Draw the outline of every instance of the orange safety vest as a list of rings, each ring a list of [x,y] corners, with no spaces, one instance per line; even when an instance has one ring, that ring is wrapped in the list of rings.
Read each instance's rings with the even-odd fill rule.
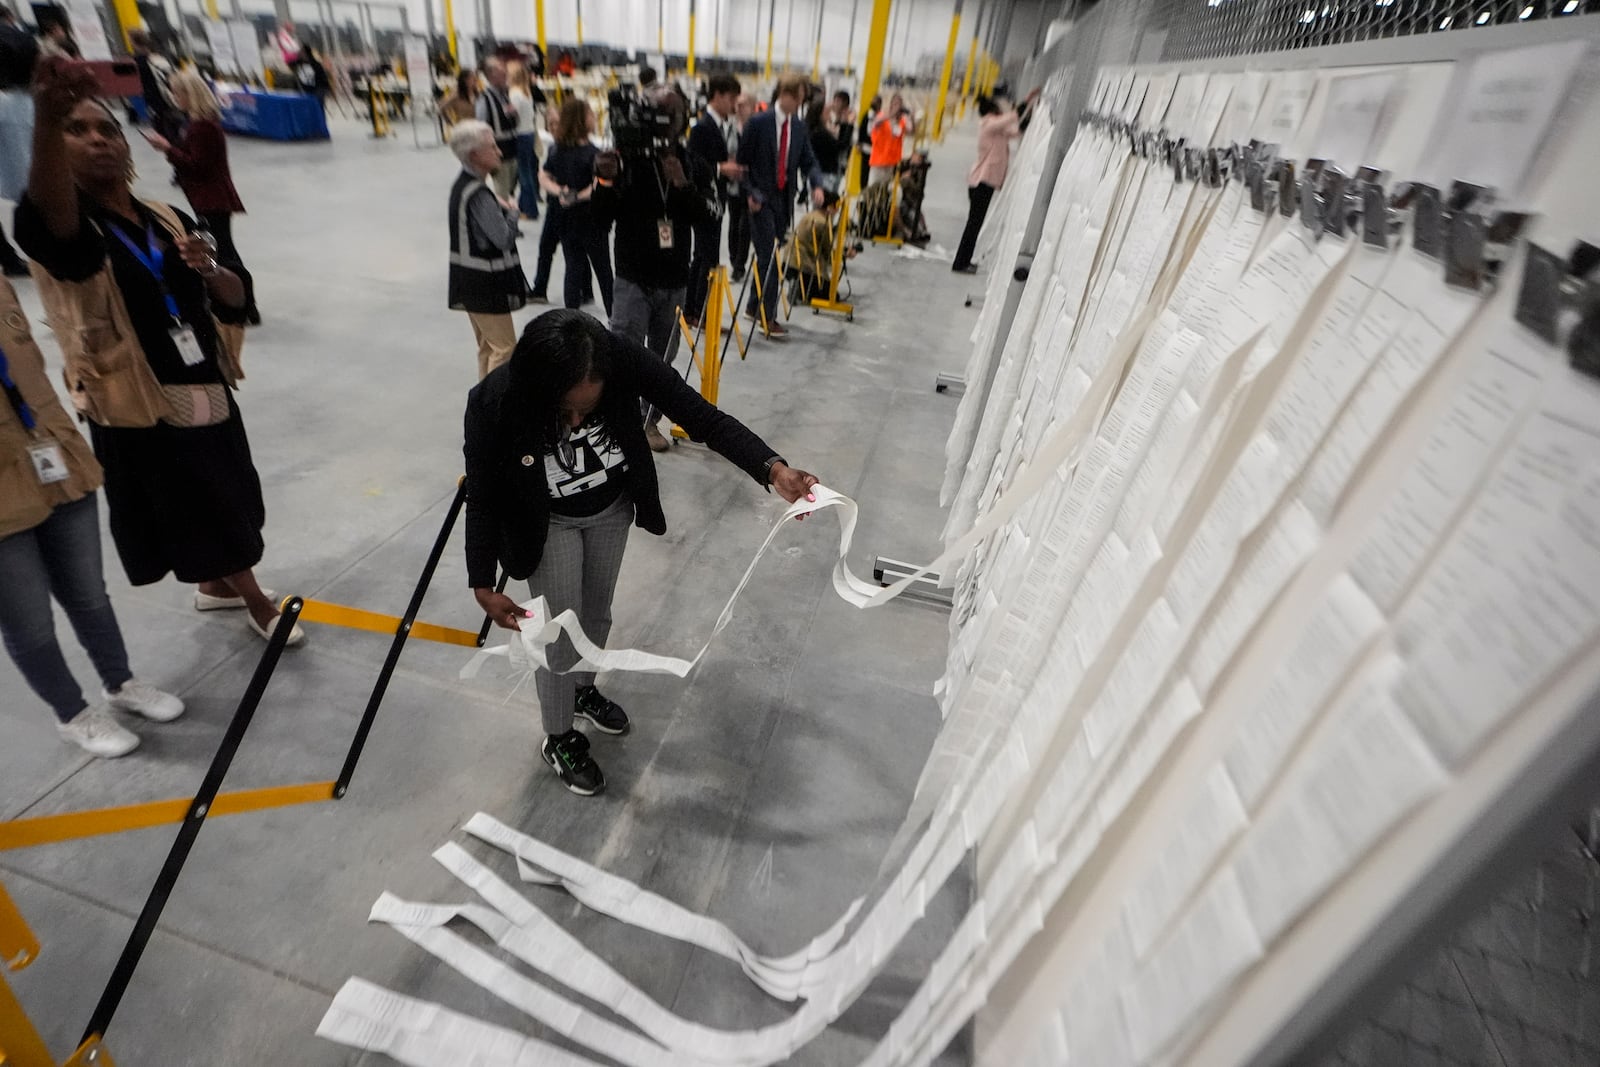
[[[904,132],[909,132],[912,123],[908,118],[900,120],[886,120],[878,124],[871,132],[871,142],[872,146],[868,165],[874,168],[896,166],[902,161]],[[902,121],[906,124],[900,132],[896,132],[896,128]]]

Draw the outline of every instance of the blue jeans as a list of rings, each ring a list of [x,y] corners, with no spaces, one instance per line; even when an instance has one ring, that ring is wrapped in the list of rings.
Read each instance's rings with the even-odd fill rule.
[[[51,597],[60,603],[107,690],[115,691],[131,678],[125,645],[104,585],[96,497],[93,493],[78,501],[59,506],[42,524],[0,539],[0,634],[6,649],[32,690],[51,706],[60,721],[67,722],[86,706],[82,692],[66,663],[55,634]]]
[[[531,219],[538,219],[540,188],[538,179],[537,134],[519,134],[517,138],[519,212]]]

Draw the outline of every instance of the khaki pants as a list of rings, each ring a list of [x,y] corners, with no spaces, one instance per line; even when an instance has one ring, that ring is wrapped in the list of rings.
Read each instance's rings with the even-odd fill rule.
[[[481,314],[468,312],[478,346],[478,367],[480,380],[496,368],[509,360],[517,340],[511,314]]]

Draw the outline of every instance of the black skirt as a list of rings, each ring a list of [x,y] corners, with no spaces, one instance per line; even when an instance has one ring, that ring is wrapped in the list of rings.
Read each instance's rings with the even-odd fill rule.
[[[95,452],[105,471],[105,490],[112,536],[129,581],[136,586],[157,582],[170,573],[185,584],[212,581],[257,566],[263,555],[264,502],[241,415],[229,392],[230,418],[217,426],[182,428],[159,423],[150,428],[109,428],[90,423]]]

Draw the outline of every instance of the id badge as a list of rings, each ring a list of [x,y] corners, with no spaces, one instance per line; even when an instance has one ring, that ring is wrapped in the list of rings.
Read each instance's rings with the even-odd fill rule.
[[[50,485],[64,481],[68,478],[70,473],[58,443],[51,441],[41,441],[28,445],[28,452],[41,485]]]
[[[172,327],[169,333],[184,365],[195,366],[205,362],[205,357],[193,329],[187,324]]]
[[[668,219],[662,219],[657,222],[659,248],[663,250],[671,250],[674,246],[674,229],[672,221]]]

